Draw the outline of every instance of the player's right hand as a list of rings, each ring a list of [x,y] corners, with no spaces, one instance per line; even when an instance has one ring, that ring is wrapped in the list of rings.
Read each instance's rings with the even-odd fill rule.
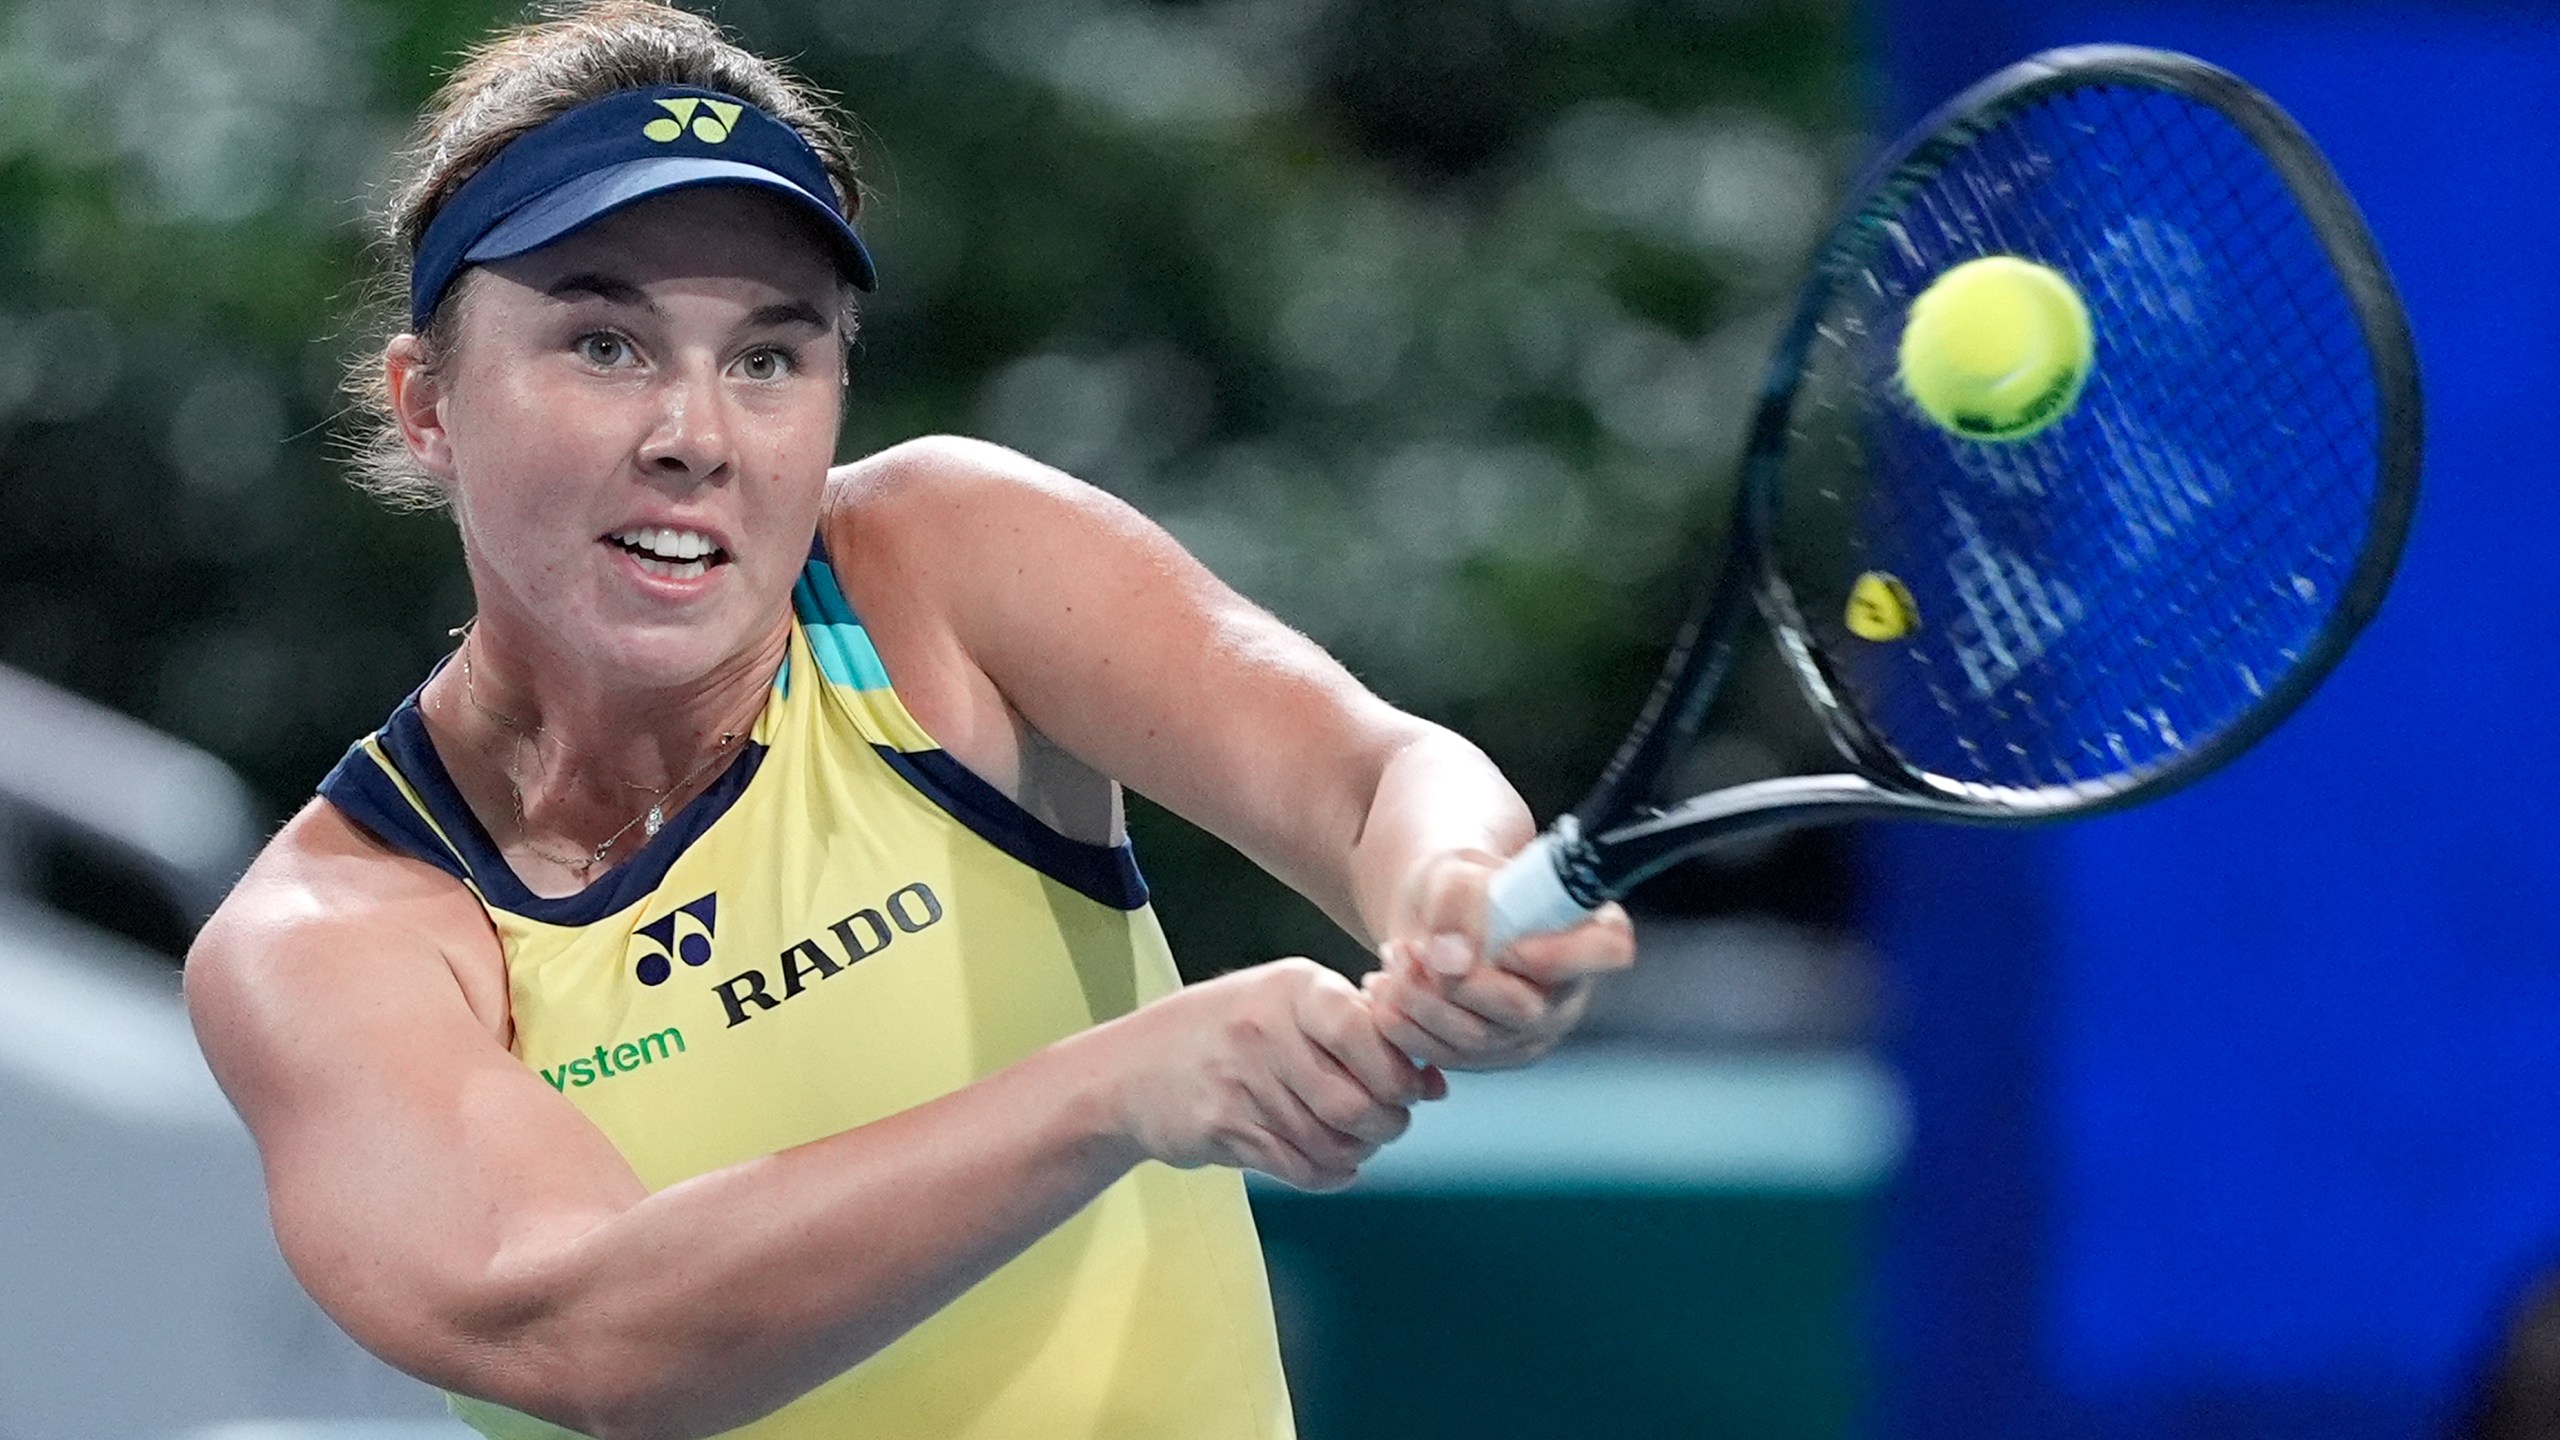
[[[1446,1081],[1435,1068],[1418,1064],[1381,1036],[1359,989],[1336,972],[1300,957],[1244,969],[1179,991],[1107,1025],[1118,1074],[1114,1109],[1120,1131],[1144,1156],[1183,1168],[1214,1164],[1254,1168],[1305,1190],[1337,1190],[1355,1180],[1359,1164],[1407,1129],[1412,1103],[1445,1095]]]

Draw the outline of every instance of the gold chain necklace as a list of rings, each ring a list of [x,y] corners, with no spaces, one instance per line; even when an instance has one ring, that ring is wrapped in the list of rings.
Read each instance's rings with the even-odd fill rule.
[[[528,744],[538,750],[543,731],[539,725],[530,726],[479,701],[470,657],[469,625],[459,650],[467,703],[517,738],[506,769],[516,827],[527,849],[538,858],[575,871],[582,881],[634,827],[644,827],[644,838],[654,838],[665,825],[664,804],[668,797],[688,786],[726,754],[742,732],[723,731],[712,753],[676,781],[657,789],[615,777],[625,787],[651,795],[650,806],[617,829],[585,857],[555,855],[535,845],[527,818],[521,781],[521,753]],[[553,742],[566,754],[578,753],[553,736]]]

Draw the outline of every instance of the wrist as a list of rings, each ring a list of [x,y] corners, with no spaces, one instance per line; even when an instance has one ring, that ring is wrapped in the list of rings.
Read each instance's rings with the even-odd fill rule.
[[[1042,1058],[1056,1072],[1046,1080],[1059,1100],[1062,1134],[1070,1153],[1106,1185],[1150,1156],[1132,1117],[1127,1066],[1120,1061],[1122,1017],[1062,1039],[1042,1053]]]

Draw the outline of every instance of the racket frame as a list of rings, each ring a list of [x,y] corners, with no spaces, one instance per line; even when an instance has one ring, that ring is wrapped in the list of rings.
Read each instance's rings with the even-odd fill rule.
[[[2415,345],[2394,287],[2357,208],[2307,134],[2269,99],[2235,75],[2185,54],[2102,44],[2047,51],[2000,70],[1936,108],[1873,166],[1826,237],[1786,334],[1772,354],[1747,442],[1724,562],[1694,608],[1634,728],[1585,799],[1522,852],[1494,886],[1490,942],[1563,926],[1685,857],[1724,841],[1807,825],[1899,816],[1999,826],[2111,811],[2156,798],[2205,777],[2265,737],[2316,690],[2379,608],[2396,571],[2414,509],[2423,445]],[[2376,399],[2379,469],[2365,546],[2324,626],[2276,686],[2231,725],[2161,763],[2097,781],[2022,788],[1958,781],[1911,766],[1849,705],[1776,560],[1779,481],[1803,365],[1833,291],[1856,275],[1871,226],[1937,172],[1946,156],[2045,95],[2112,81],[2180,94],[2218,111],[2255,145],[2290,192],[2335,271],[2366,344]],[[1756,608],[1849,772],[1756,781],[1658,808],[1646,802],[1672,761],[1690,745],[1732,662],[1748,610]]]

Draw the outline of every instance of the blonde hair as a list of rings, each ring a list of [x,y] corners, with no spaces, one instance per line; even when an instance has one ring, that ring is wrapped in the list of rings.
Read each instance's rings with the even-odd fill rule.
[[[828,96],[801,78],[735,44],[711,21],[657,0],[587,0],[537,11],[541,18],[510,28],[470,50],[424,108],[410,144],[400,153],[376,238],[384,256],[375,336],[384,344],[407,328],[409,283],[417,245],[442,205],[512,141],[573,108],[616,91],[680,83],[737,96],[797,130],[821,158],[848,219],[858,213],[862,191],[850,141]],[[351,477],[358,486],[397,508],[434,509],[446,504],[444,490],[409,455],[396,425],[378,343],[354,360],[343,385],[362,424],[350,447]],[[468,271],[447,292],[419,334],[430,373],[450,352]]]

